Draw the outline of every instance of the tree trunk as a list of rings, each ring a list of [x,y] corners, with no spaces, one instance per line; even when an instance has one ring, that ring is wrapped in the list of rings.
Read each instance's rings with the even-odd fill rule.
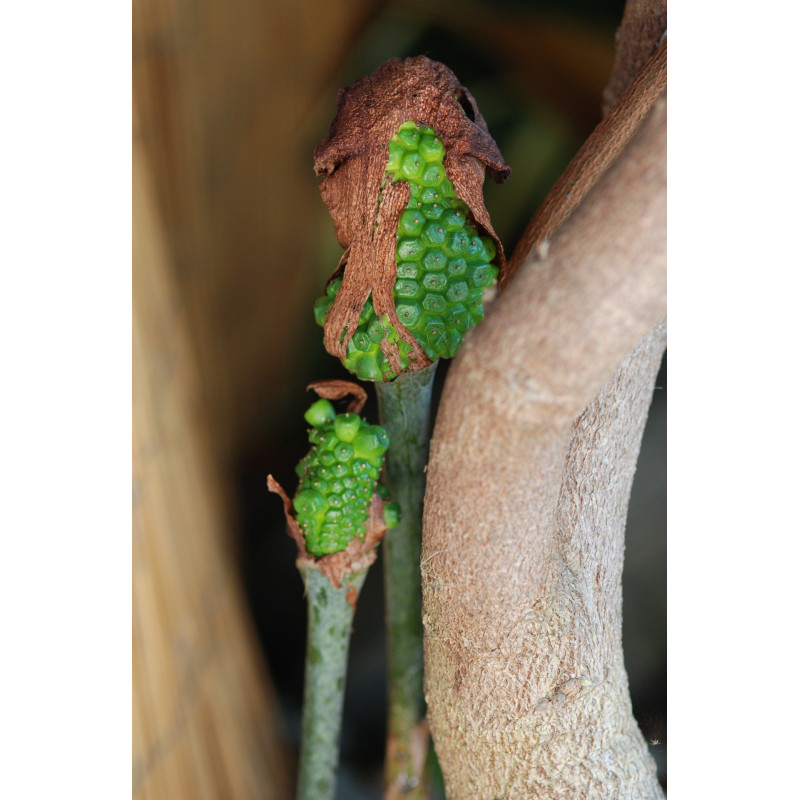
[[[665,344],[666,276],[666,99],[659,101],[621,156],[551,240],[537,248],[465,346],[449,374],[432,441],[425,506],[422,561],[428,715],[449,798],[660,798],[653,761],[632,715],[621,645],[621,580],[627,503],[654,382]]]

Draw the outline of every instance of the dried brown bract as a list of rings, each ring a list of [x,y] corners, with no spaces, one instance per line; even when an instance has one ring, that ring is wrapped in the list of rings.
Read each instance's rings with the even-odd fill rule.
[[[367,394],[363,387],[353,382],[339,379],[327,379],[313,382],[306,387],[307,390],[313,390],[321,397],[330,400],[338,400],[352,394],[352,399],[346,408],[348,412],[360,413],[367,399]]]
[[[411,196],[408,182],[384,183],[389,143],[402,123],[409,121],[434,129],[446,148],[444,168],[458,195],[470,210],[472,224],[494,240],[498,252],[496,262],[502,274],[505,267],[504,249],[493,228],[483,200],[483,182],[486,169],[497,183],[511,174],[473,98],[449,68],[424,56],[405,59],[392,59],[352,85],[339,90],[337,114],[328,133],[315,150],[315,172],[323,178],[319,188],[334,221],[337,238],[346,251],[328,282],[341,275],[343,283],[324,324],[325,349],[342,359],[370,293],[377,318],[387,317],[402,339],[410,345],[409,370],[421,369],[431,362],[397,316],[392,291],[397,277],[396,252],[398,222]],[[400,371],[397,346],[385,339],[381,347],[395,370]]]

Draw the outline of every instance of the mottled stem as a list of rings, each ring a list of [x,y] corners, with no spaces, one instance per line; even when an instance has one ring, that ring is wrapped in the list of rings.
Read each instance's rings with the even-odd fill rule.
[[[430,412],[432,388],[436,362],[425,369],[401,374],[394,381],[376,384],[380,423],[387,431],[391,442],[385,461],[386,481],[393,500],[399,503],[401,511],[400,524],[385,537],[384,548],[389,675],[389,696],[387,750],[385,770],[386,798],[424,798],[428,796],[429,775],[426,768],[428,744],[423,686],[423,640],[420,563],[422,513],[430,431]]]
[[[356,597],[366,577],[367,569],[360,570],[344,577],[341,588],[335,588],[330,579],[317,568],[300,567],[306,588],[308,605],[308,623],[301,750],[297,796],[298,800],[332,800],[335,795],[341,725],[348,650]]]

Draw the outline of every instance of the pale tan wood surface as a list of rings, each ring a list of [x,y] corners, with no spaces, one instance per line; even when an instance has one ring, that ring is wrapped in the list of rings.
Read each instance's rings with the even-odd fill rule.
[[[281,739],[276,704],[244,606],[229,546],[230,516],[203,429],[193,351],[189,345],[185,310],[171,281],[165,246],[154,206],[147,165],[140,146],[135,141],[133,181],[134,215],[133,246],[133,462],[134,480],[133,539],[133,797],[144,800],[203,800],[288,797],[291,766]]]

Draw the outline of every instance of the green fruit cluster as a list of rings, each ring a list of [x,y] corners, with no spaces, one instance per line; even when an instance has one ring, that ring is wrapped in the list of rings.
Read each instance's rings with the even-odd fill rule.
[[[418,126],[413,122],[405,122],[389,144],[389,157],[386,170],[387,180],[407,180],[412,188],[409,203],[399,222],[396,248],[397,278],[393,292],[397,316],[432,360],[454,356],[467,329],[483,320],[483,292],[497,279],[498,269],[491,263],[497,252],[492,238],[480,236],[467,220],[469,209],[458,197],[443,167],[444,146],[432,128]],[[362,380],[392,379],[396,376],[379,347],[383,337],[399,345],[401,367],[405,370],[410,349],[399,337],[386,318],[378,321],[370,298],[362,311],[357,331],[348,345],[344,365]],[[315,303],[315,319],[322,326],[342,282],[338,279],[329,285],[326,295]]]
[[[389,444],[388,435],[382,427],[369,424],[356,413],[336,414],[332,405],[327,399],[320,399],[308,409],[304,417],[312,426],[308,438],[313,446],[296,468],[300,480],[293,502],[297,521],[304,534],[307,550],[317,557],[344,550],[354,537],[364,540],[370,502],[375,491],[388,500],[386,489],[377,483],[385,451]],[[384,506],[387,528],[396,525],[400,516],[397,504],[389,503]]]

